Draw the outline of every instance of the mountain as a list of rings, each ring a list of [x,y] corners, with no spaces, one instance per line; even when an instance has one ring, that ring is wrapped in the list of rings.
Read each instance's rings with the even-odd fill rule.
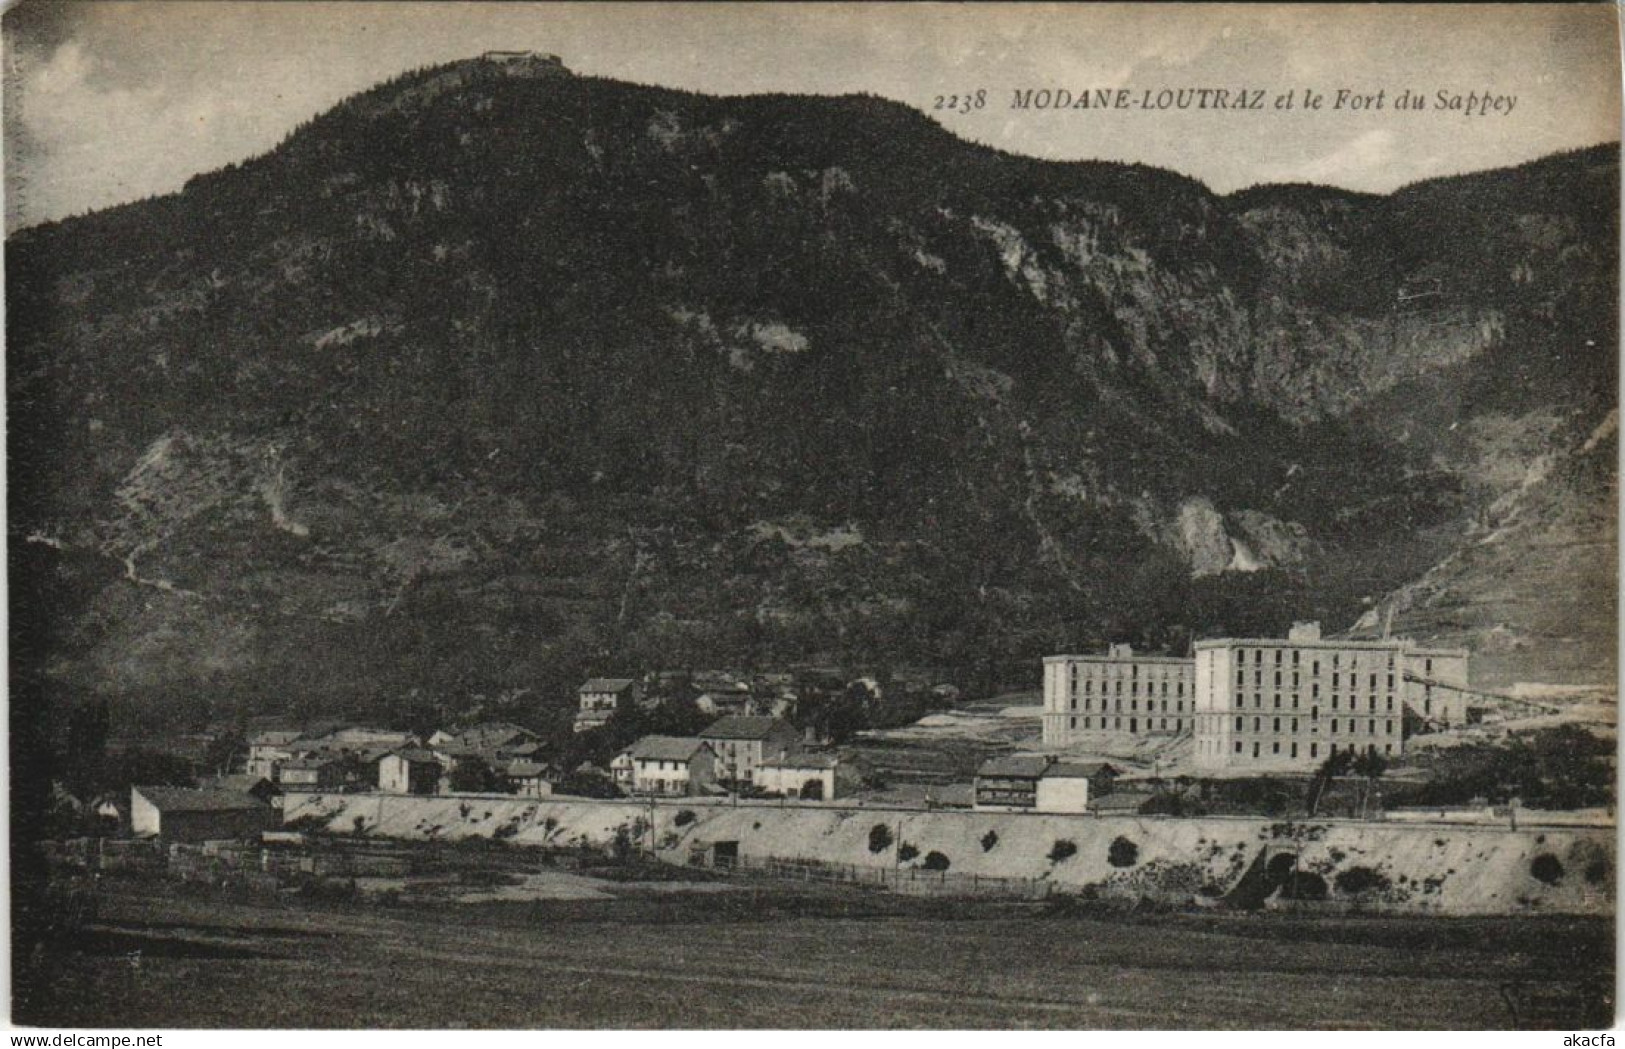
[[[526,695],[556,705],[585,671],[815,661],[946,666],[982,686],[1032,673],[1037,655],[1121,638],[1181,650],[1195,634],[1279,631],[1294,617],[1350,628],[1371,610],[1405,604],[1407,628],[1452,642],[1511,631],[1533,648],[1595,622],[1555,668],[1567,680],[1613,680],[1611,603],[1548,558],[1463,568],[1519,506],[1519,541],[1614,554],[1613,473],[1607,470],[1616,379],[1617,145],[1371,196],[1312,186],[1263,186],[1221,197],[1190,178],[1142,166],[1038,161],[963,142],[913,109],[872,97],[709,97],[574,75],[553,60],[485,58],[412,73],[339,104],[263,156],[193,179],[180,193],[26,230],[8,240],[10,471],[14,639],[21,674],[47,703],[110,695],[132,725],[279,708],[389,711],[406,696]]]

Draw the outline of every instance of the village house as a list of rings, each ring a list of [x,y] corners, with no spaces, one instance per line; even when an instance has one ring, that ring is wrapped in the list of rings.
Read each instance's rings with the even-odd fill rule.
[[[377,785],[380,792],[396,794],[429,795],[438,791],[442,771],[440,763],[430,751],[409,747],[392,751],[379,759]]]
[[[525,797],[547,797],[553,793],[553,784],[559,777],[557,771],[548,764],[531,760],[515,759],[507,764],[503,771],[510,788],[515,794]]]
[[[254,797],[268,804],[275,804],[274,799],[282,793],[276,784],[264,777],[248,773],[239,773],[211,777],[201,781],[198,786],[208,788],[215,788],[243,793]]]
[[[756,769],[764,759],[788,753],[799,747],[800,735],[790,723],[779,718],[764,716],[726,716],[713,723],[699,735],[710,746],[717,758],[717,779],[724,783],[754,784]]]
[[[710,716],[747,715],[755,713],[757,703],[748,691],[739,692],[731,691],[707,691],[695,698],[695,706],[702,713]]]
[[[860,777],[851,762],[843,761],[835,754],[786,754],[761,761],[755,772],[755,785],[769,793],[805,800],[828,800],[849,795],[857,788]]]
[[[275,782],[278,778],[278,769],[281,763],[294,757],[293,745],[303,734],[297,730],[279,729],[260,732],[249,738],[249,753],[246,770],[250,774]]]
[[[452,741],[471,751],[502,757],[529,756],[540,747],[540,737],[538,733],[507,722],[488,722],[472,726],[459,733]]]
[[[630,768],[630,789],[633,793],[649,795],[696,795],[708,792],[716,780],[714,750],[705,741],[692,737],[653,736],[642,737],[625,752]]]
[[[1099,762],[1080,762],[1056,761],[1049,766],[1038,780],[1036,798],[1036,810],[1042,812],[1069,813],[1088,812],[1093,792],[1106,793],[1117,772],[1113,767]]]
[[[634,771],[634,765],[630,747],[613,756],[609,764],[610,777],[613,783],[624,791],[628,792],[632,790]]]
[[[1101,762],[1081,763],[1063,761],[1052,755],[1009,755],[990,759],[979,768],[975,780],[974,809],[997,811],[1083,812],[1088,810],[1091,794],[1108,794],[1119,772],[1115,767]]]
[[[278,785],[287,791],[333,790],[345,786],[345,762],[339,756],[323,752],[315,752],[308,755],[293,758],[280,763]]]
[[[1103,797],[1091,799],[1089,805],[1091,811],[1099,815],[1126,815],[1137,814],[1144,805],[1155,797],[1153,793],[1145,791],[1125,791],[1115,791]]]
[[[641,698],[641,687],[636,680],[628,678],[591,678],[578,688],[578,703],[579,707],[574,726],[575,732],[583,732],[602,727],[621,704],[637,704]]]
[[[138,836],[155,836],[167,841],[194,842],[255,836],[277,825],[277,813],[266,803],[246,793],[230,789],[137,786],[131,789],[130,818],[132,833]]]
[[[96,797],[90,802],[89,809],[99,828],[106,835],[119,835],[129,826],[129,805],[127,799],[115,793],[105,793]]]

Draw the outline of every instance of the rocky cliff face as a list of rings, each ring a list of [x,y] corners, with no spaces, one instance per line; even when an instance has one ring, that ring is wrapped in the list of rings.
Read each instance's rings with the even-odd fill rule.
[[[1118,637],[1177,646],[1198,632],[1277,630],[1296,615],[1342,624],[1453,556],[1552,448],[1577,447],[1613,409],[1616,151],[1605,148],[1372,197],[1312,187],[1264,187],[1226,198],[1172,173],[1119,165],[1043,163],[963,143],[908,108],[871,98],[707,98],[483,60],[413,74],[340,105],[263,157],[194,180],[182,193],[20,233],[9,246],[12,528],[43,690],[115,692],[140,709],[381,703],[406,690],[559,689],[585,668],[834,659],[944,662],[984,678],[1050,650]],[[1554,494],[1580,543],[1613,544],[1595,485]],[[1607,659],[1587,643],[1571,673],[1608,675]],[[1462,579],[1466,604],[1497,600]],[[1554,622],[1581,612],[1548,596]]]

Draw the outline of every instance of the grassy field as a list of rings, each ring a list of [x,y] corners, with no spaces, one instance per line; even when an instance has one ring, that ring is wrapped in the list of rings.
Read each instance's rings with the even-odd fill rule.
[[[72,950],[45,958],[35,990],[16,999],[16,1023],[74,1027],[703,1028],[1477,1028],[1512,1025],[1500,988],[1511,980],[1554,991],[1613,970],[1613,930],[1607,921],[1572,919],[1306,919],[1281,916],[1104,915],[1048,906],[922,900],[835,889],[760,886],[729,893],[656,895],[612,885],[610,899],[382,907],[291,900],[243,901],[160,883],[120,883],[105,890],[98,921]],[[1602,1024],[1604,1018],[1575,1015],[1567,1026]]]

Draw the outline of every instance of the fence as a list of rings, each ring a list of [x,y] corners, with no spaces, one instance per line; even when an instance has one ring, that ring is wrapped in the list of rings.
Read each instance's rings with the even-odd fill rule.
[[[854,886],[868,886],[891,892],[925,896],[964,897],[978,896],[1038,900],[1048,898],[1057,888],[1044,878],[1009,878],[929,870],[911,867],[881,867],[762,857],[744,856],[732,858],[717,857],[713,868],[724,873],[762,875],[773,878]]]

